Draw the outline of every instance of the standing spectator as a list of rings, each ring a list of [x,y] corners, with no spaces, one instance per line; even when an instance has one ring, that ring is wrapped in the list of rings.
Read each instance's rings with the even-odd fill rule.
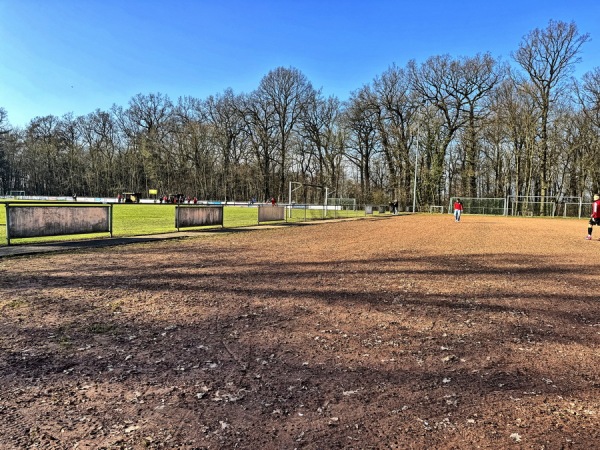
[[[463,205],[460,199],[457,198],[454,203],[454,212],[455,222],[460,222],[461,215],[463,210]]]
[[[121,203],[122,197],[120,193],[119,193],[117,197],[118,204],[119,203]]]
[[[273,207],[276,205],[276,200],[273,196],[271,199],[272,200],[270,200]]]
[[[197,203],[197,197],[194,197],[193,200],[193,204],[196,205]]]
[[[396,198],[392,203],[392,212],[394,215],[398,214],[398,201]]]
[[[594,202],[592,204],[592,210],[591,217],[589,222],[588,231],[588,235],[586,236],[586,240],[592,240],[592,227],[595,225],[600,225],[600,196],[596,193],[593,198],[594,198]]]

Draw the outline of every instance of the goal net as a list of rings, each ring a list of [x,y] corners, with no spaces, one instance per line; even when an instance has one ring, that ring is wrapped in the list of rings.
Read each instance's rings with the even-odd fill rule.
[[[501,215],[506,215],[506,204],[507,206],[506,198],[484,198],[462,197],[451,197],[448,207],[448,213],[452,214],[454,211],[454,202],[458,199],[460,199],[463,205],[463,213],[468,214],[478,214]]]
[[[556,215],[561,216],[565,218],[570,217],[574,217],[581,218],[585,208],[585,205],[583,205],[581,197],[563,197],[560,202],[557,203],[556,210]]]
[[[545,198],[543,202],[541,196],[512,196],[508,198],[508,213],[514,216],[542,216],[555,217],[557,210],[557,202],[552,198]]]
[[[336,207],[341,210],[356,210],[356,198],[327,198],[327,207]]]

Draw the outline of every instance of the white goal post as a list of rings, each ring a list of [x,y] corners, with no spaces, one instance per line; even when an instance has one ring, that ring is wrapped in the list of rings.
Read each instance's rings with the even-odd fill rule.
[[[329,191],[329,187],[314,184],[289,181],[288,202],[288,206],[289,218],[293,217],[292,216],[292,209],[298,203],[293,200],[292,194],[299,190],[303,191],[307,188],[311,188],[320,190],[324,192],[324,201],[319,208],[322,210],[323,219],[327,217]],[[309,204],[306,202],[305,206]],[[315,205],[317,203],[311,203]]]
[[[463,213],[468,214],[478,214],[501,215],[507,215],[507,198],[489,198],[467,197],[451,197],[448,206],[448,213],[453,215],[454,209],[454,202],[458,199],[460,199],[463,205]]]
[[[429,213],[439,213],[443,214],[444,210],[444,208],[443,206],[435,205],[430,205],[429,208]]]

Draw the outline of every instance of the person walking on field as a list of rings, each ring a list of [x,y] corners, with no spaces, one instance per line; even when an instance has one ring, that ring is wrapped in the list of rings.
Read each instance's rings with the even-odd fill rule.
[[[600,196],[596,193],[593,198],[594,198],[594,202],[592,204],[592,210],[591,217],[589,222],[588,231],[588,235],[586,236],[586,240],[592,240],[592,227],[595,225],[600,225]]]
[[[460,199],[456,199],[453,206],[454,210],[455,223],[456,222],[460,222],[461,216],[463,209],[463,205]]]

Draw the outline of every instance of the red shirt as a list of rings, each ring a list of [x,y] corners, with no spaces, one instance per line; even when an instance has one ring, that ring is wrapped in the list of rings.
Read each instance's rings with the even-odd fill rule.
[[[598,219],[600,219],[600,199],[592,203],[592,211],[591,218]]]
[[[458,210],[462,211],[463,210],[463,206],[462,203],[458,202],[455,202],[454,205],[454,210]]]

